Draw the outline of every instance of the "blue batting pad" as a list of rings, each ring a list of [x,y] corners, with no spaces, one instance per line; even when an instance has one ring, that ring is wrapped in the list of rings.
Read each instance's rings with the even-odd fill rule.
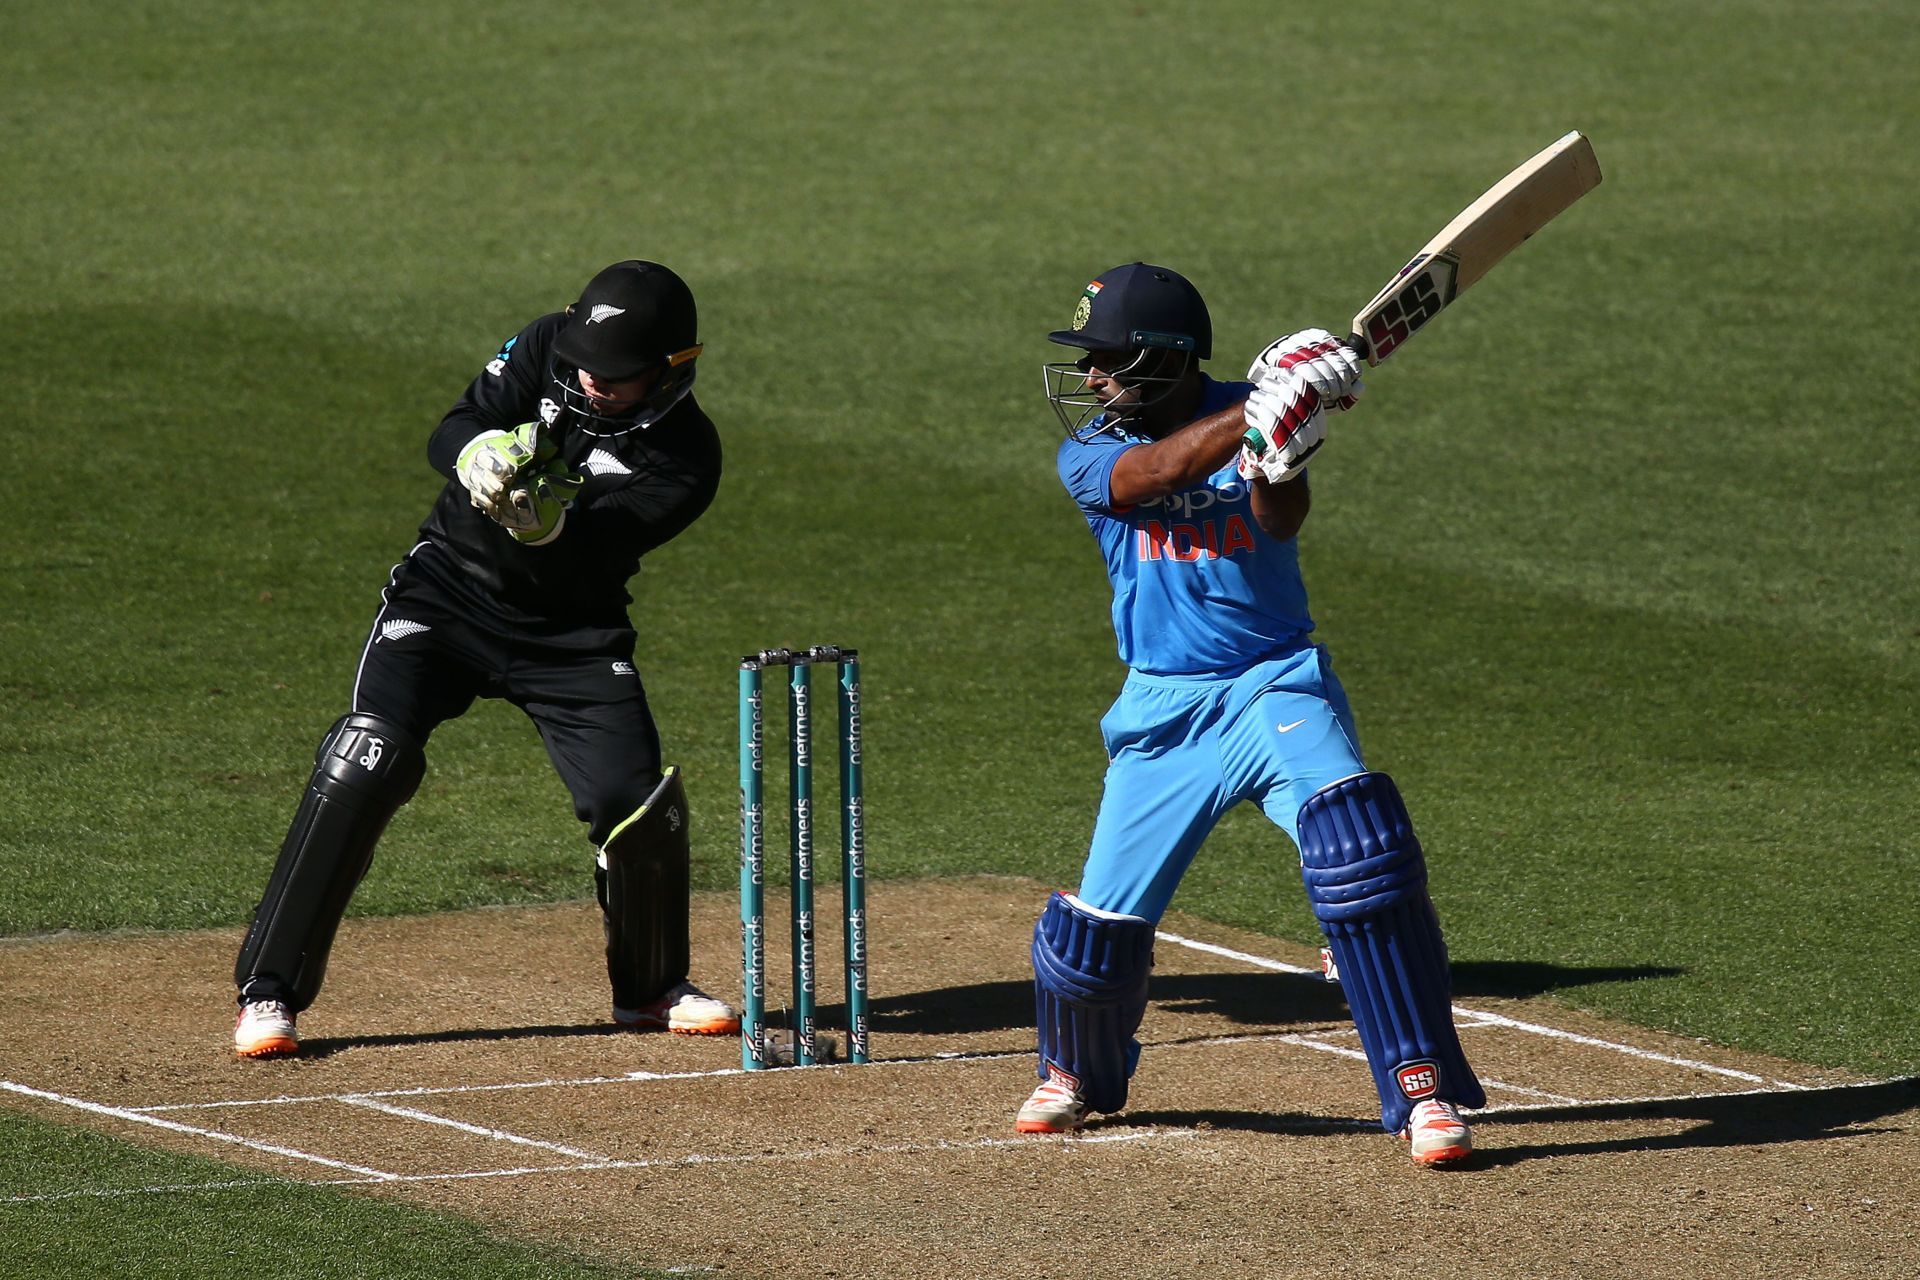
[[[1125,1105],[1129,1081],[1140,1050],[1134,1037],[1145,1012],[1154,938],[1154,924],[1140,917],[1097,911],[1065,893],[1051,895],[1035,928],[1032,955],[1035,977],[1039,1057],[1037,1075],[1045,1080],[1050,1064],[1076,1078],[1092,1111],[1116,1112]]]
[[[1298,814],[1302,871],[1308,895],[1328,943],[1382,1103],[1383,1127],[1394,1133],[1403,1128],[1414,1103],[1433,1096],[1467,1107],[1485,1106],[1484,1092],[1464,1057],[1453,1023],[1447,950],[1428,895],[1425,860],[1403,802],[1390,777],[1370,771],[1333,783],[1311,796]]]

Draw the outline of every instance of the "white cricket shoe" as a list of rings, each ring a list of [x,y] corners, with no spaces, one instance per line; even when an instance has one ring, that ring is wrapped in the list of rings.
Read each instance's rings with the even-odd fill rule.
[[[663,1027],[672,1033],[702,1035],[737,1034],[741,1025],[738,1012],[725,1002],[707,995],[689,982],[684,981],[671,988],[657,999],[636,1009],[613,1008],[613,1020],[620,1026],[633,1029],[650,1029]]]
[[[1077,1132],[1082,1127],[1088,1112],[1088,1107],[1078,1079],[1050,1063],[1047,1076],[1031,1094],[1017,1115],[1015,1128],[1018,1133],[1059,1134]]]
[[[1418,1164],[1431,1166],[1460,1161],[1471,1155],[1473,1145],[1470,1128],[1462,1119],[1455,1105],[1444,1100],[1430,1099],[1415,1104],[1401,1137],[1410,1141],[1412,1159]]]
[[[264,1058],[297,1054],[299,1044],[294,1014],[284,1001],[268,999],[251,1001],[242,1005],[237,1015],[234,1030],[234,1047],[236,1056],[243,1058]]]

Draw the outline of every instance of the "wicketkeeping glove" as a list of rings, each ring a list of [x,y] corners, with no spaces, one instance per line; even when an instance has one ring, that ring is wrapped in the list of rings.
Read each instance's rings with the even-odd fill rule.
[[[1242,479],[1263,478],[1275,484],[1295,478],[1324,443],[1327,423],[1323,401],[1313,384],[1298,370],[1272,371],[1256,387],[1242,408],[1248,427],[1236,467]]]
[[[566,470],[564,464],[555,462],[534,474],[515,481],[514,487],[506,492],[493,516],[519,542],[532,546],[545,545],[558,537],[563,529],[567,513],[584,483],[584,476]]]
[[[1324,329],[1308,329],[1282,338],[1269,345],[1252,364],[1247,375],[1248,381],[1263,382],[1270,373],[1289,370],[1300,373],[1315,387],[1328,411],[1351,409],[1364,389],[1361,383],[1362,363],[1342,341]]]
[[[557,447],[545,439],[541,422],[528,422],[508,431],[495,430],[484,432],[469,441],[457,458],[456,475],[469,494],[473,506],[497,517],[497,510],[506,497],[507,489],[521,472],[546,462],[557,454]]]

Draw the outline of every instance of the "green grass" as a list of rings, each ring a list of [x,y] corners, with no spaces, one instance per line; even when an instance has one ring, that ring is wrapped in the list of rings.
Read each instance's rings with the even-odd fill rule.
[[[241,1171],[212,1160],[158,1153],[99,1135],[0,1111],[0,1236],[8,1241],[0,1277],[142,1275],[227,1280],[236,1275],[274,1274],[336,1280],[455,1276],[484,1280],[605,1280],[636,1275],[631,1269],[604,1267],[549,1248],[500,1238],[463,1219],[411,1209],[330,1188],[304,1186]]]
[[[1920,37],[1891,4],[1467,4],[1422,16],[1374,0],[1316,13],[1229,2],[1188,7],[701,4],[632,18],[597,6],[131,5],[14,5],[0,68],[4,443],[18,461],[0,564],[1,933],[239,924],[252,908],[320,733],[340,710],[377,593],[436,491],[424,435],[501,339],[617,257],[670,261],[698,290],[708,349],[699,393],[727,439],[728,473],[715,509],[636,580],[644,676],[694,797],[699,882],[732,879],[733,657],[766,644],[842,640],[866,651],[874,871],[889,877],[994,870],[1070,879],[1084,848],[1103,765],[1094,724],[1118,685],[1098,556],[1050,471],[1055,434],[1036,368],[1087,277],[1136,256],[1180,267],[1209,295],[1223,374],[1280,331],[1342,321],[1435,228],[1507,168],[1571,126],[1593,137],[1607,180],[1394,360],[1315,468],[1316,509],[1301,542],[1314,608],[1355,701],[1371,762],[1399,776],[1422,829],[1456,960],[1674,969],[1668,976],[1564,987],[1559,997],[1605,1014],[1877,1075],[1920,1067],[1920,1029],[1905,1015],[1920,803],[1920,536],[1910,135]],[[438,734],[427,784],[392,828],[354,910],[392,914],[585,895],[589,853],[527,724],[487,705]],[[1175,905],[1298,940],[1312,933],[1286,842],[1246,809],[1222,825]]]

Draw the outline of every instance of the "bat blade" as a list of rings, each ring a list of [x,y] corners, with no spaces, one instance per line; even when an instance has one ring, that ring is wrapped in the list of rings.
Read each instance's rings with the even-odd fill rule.
[[[1442,229],[1355,315],[1348,344],[1372,366],[1378,366],[1498,262],[1599,183],[1602,176],[1589,140],[1574,130],[1536,154],[1490,188]]]

